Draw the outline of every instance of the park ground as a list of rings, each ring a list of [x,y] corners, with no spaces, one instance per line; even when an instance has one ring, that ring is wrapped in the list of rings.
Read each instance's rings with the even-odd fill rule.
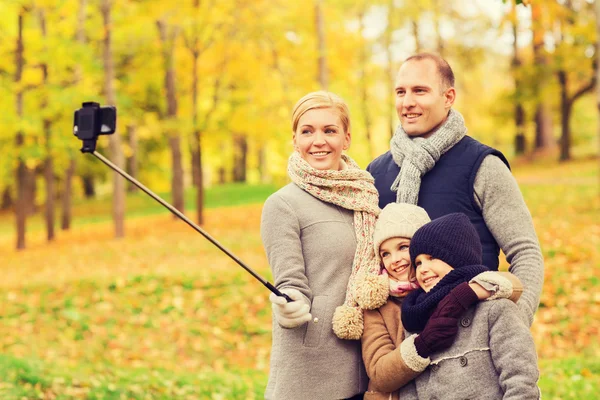
[[[41,217],[35,216],[28,223],[28,249],[14,251],[14,219],[10,213],[0,217],[0,399],[262,399],[269,366],[271,319],[267,290],[205,239],[141,193],[129,194],[127,208],[126,239],[114,240],[109,197],[76,204],[74,225],[69,232],[60,232],[54,243],[46,244]],[[600,190],[597,158],[563,163],[514,163],[514,171],[534,220],[545,259],[545,280],[541,304],[532,328],[539,356],[543,399],[594,399],[600,391],[600,234]],[[258,233],[263,200],[277,188],[272,186],[230,185],[208,189],[205,230],[267,279],[272,280]],[[189,211],[194,198],[190,190]]]

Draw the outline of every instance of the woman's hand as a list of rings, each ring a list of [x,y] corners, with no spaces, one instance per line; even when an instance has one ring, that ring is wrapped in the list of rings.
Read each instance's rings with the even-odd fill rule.
[[[269,299],[271,301],[273,313],[277,322],[284,328],[295,328],[311,320],[310,307],[305,301],[303,296],[297,289],[282,289],[281,292],[286,294],[295,301],[289,302],[283,297],[275,295],[274,293],[271,293]]]

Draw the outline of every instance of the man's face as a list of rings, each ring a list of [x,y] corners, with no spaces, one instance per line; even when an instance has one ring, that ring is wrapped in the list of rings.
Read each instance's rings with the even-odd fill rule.
[[[403,64],[399,70],[396,80],[396,108],[402,127],[409,137],[429,137],[437,127],[445,121],[455,98],[455,91],[452,87],[443,90],[441,77],[434,61],[427,59],[423,60],[411,60]]]

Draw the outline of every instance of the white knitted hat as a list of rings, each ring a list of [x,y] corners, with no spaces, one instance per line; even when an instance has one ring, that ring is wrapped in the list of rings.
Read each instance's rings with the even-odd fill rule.
[[[411,239],[417,229],[431,221],[426,211],[422,208],[413,204],[403,203],[391,203],[384,207],[379,216],[375,226],[373,243],[375,254],[377,261],[381,264],[381,259],[379,255],[379,249],[382,243],[386,240],[395,237],[401,237]]]

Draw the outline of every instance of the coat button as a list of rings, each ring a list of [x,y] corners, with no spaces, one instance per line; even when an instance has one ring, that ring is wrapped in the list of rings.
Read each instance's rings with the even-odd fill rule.
[[[461,326],[466,327],[470,326],[471,322],[471,319],[468,317],[464,317],[461,321]]]
[[[461,356],[459,359],[460,365],[461,367],[465,367],[468,363],[468,361],[466,357],[465,356]]]

